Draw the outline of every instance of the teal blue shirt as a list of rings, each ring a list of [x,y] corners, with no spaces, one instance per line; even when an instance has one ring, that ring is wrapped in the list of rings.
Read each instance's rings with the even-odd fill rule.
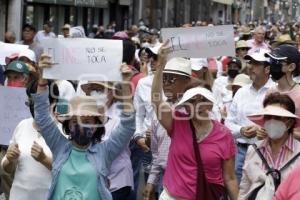
[[[95,167],[97,175],[97,191],[102,200],[112,200],[111,194],[107,187],[108,183],[107,175],[109,175],[111,164],[129,142],[135,130],[135,113],[126,113],[122,112],[119,125],[114,129],[108,139],[99,143],[90,145],[86,152],[86,159]],[[41,129],[41,133],[52,152],[53,156],[52,171],[52,181],[51,186],[47,195],[47,200],[57,199],[54,196],[55,189],[61,187],[57,187],[59,177],[62,169],[69,159],[72,151],[73,151],[73,146],[71,142],[62,135],[57,125],[50,115],[49,92],[47,90],[38,94],[32,94],[35,109],[35,121]],[[86,184],[88,182],[82,181]],[[79,171],[81,172],[81,167]]]
[[[54,191],[53,200],[72,199],[77,199],[96,200],[100,200],[100,196],[97,190],[97,176],[96,169],[88,160],[86,156],[87,151],[73,147],[69,159],[63,165],[61,170],[59,174],[58,181],[56,187]]]

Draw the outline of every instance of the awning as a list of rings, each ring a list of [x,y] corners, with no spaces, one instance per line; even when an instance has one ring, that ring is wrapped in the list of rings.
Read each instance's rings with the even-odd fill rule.
[[[84,7],[95,7],[104,8],[108,7],[108,0],[27,0],[27,2],[31,2],[42,3],[48,4],[65,5],[79,6]]]
[[[211,0],[214,2],[222,4],[231,5],[233,4],[233,0]]]

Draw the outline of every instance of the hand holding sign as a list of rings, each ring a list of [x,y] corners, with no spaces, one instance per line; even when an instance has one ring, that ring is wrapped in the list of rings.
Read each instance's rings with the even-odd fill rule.
[[[45,69],[43,74],[44,78],[50,79],[67,80],[87,80],[96,81],[94,80],[103,81],[121,81],[121,76],[119,72],[119,68],[122,62],[123,46],[121,40],[103,40],[105,39],[98,40],[83,38],[65,38],[63,39],[53,39],[43,40],[44,52],[49,54],[53,60],[53,62],[57,64],[55,67]]]

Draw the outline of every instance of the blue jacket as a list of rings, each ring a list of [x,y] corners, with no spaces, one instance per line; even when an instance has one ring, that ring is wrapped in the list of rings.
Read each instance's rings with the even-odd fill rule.
[[[98,181],[97,186],[101,200],[113,200],[107,186],[108,181],[106,177],[108,176],[111,163],[115,159],[128,143],[132,136],[135,130],[135,113],[122,113],[120,117],[120,123],[116,129],[114,129],[109,139],[100,143],[89,146],[87,153],[87,158],[92,165],[96,168]],[[69,157],[72,149],[72,143],[64,137],[53,120],[50,115],[49,102],[48,98],[49,92],[46,91],[41,93],[32,95],[34,102],[35,116],[35,120],[40,129],[43,136],[53,155],[52,174],[52,183],[47,196],[47,200],[51,200],[58,180],[60,170]]]

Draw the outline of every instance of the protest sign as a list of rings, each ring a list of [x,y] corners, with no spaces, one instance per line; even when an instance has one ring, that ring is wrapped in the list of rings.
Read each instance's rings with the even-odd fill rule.
[[[5,58],[9,56],[14,53],[19,53],[25,49],[28,49],[28,47],[27,45],[13,44],[0,42],[0,65],[6,65],[5,60]]]
[[[44,40],[41,42],[44,48],[44,52],[50,55],[54,64],[52,68],[44,70],[43,77],[47,79],[71,80],[114,81],[121,81],[120,67],[122,63],[123,49],[122,40],[111,40],[99,39],[99,40],[84,38],[60,38],[58,39],[52,39]]]
[[[223,25],[225,26],[203,27],[179,28],[163,28],[161,31],[162,37],[164,42],[169,40],[169,45],[172,51],[170,54],[170,57],[180,57],[197,58],[201,58],[221,56],[235,56],[234,30],[232,25]]]
[[[0,111],[1,109],[0,116],[0,144],[3,145],[9,145],[9,142],[13,134],[14,130],[19,123],[20,122],[25,119],[31,117],[31,115],[29,109],[25,104],[27,100],[26,89],[24,88],[5,87],[1,86],[0,89]]]

